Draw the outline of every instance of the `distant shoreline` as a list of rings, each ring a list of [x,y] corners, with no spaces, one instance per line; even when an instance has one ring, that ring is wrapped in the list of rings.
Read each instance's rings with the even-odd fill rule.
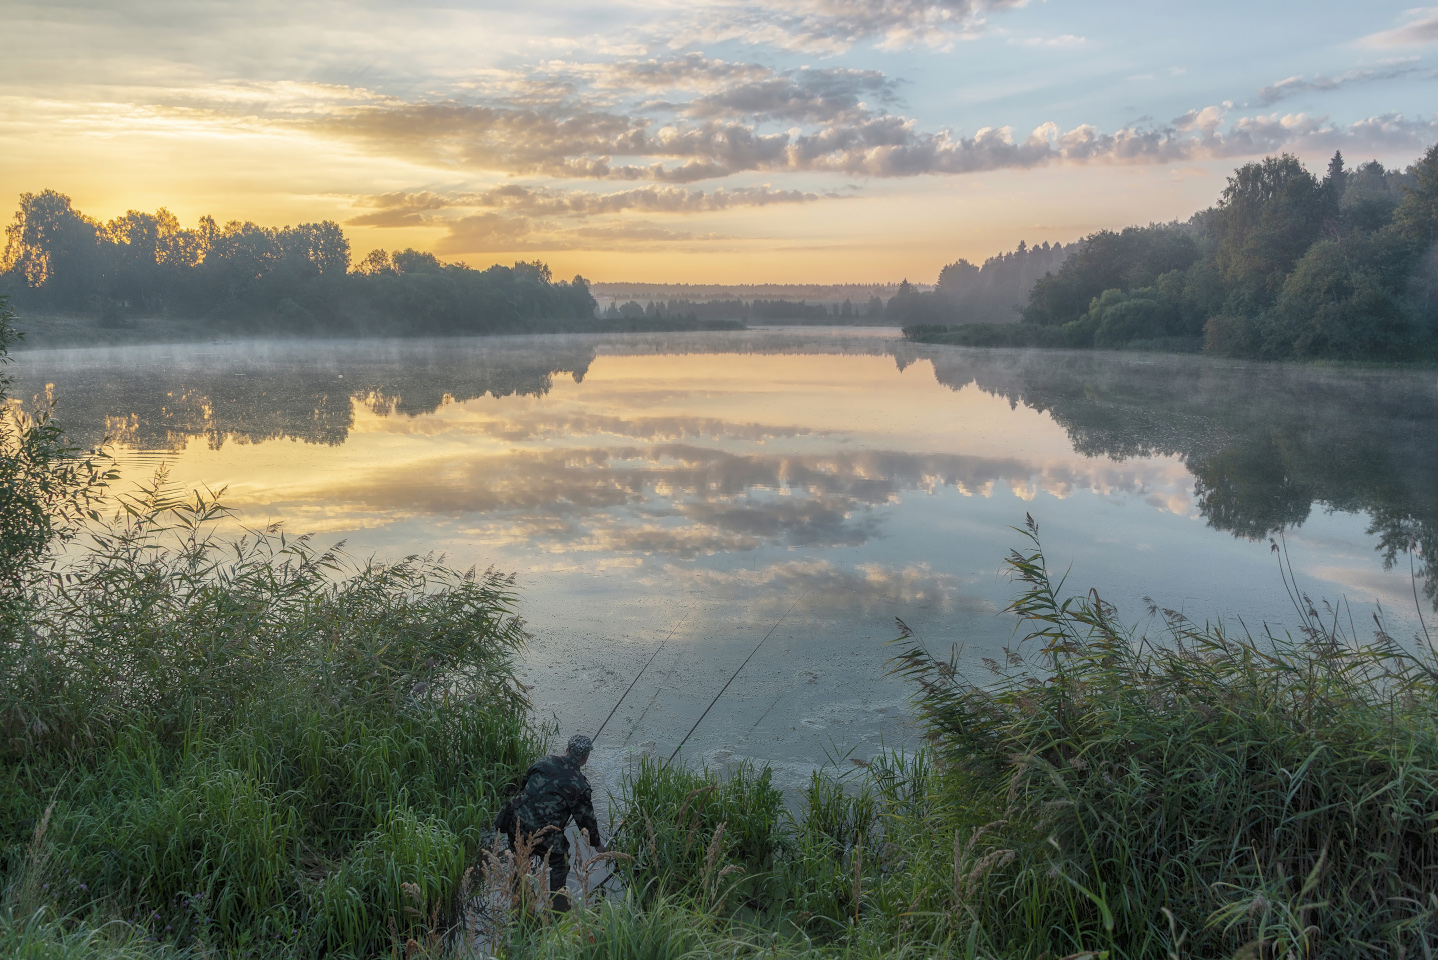
[[[1079,346],[1063,343],[1057,328],[1015,322],[1007,324],[919,324],[902,327],[902,336],[907,342],[929,346],[947,346],[974,349],[1047,350],[1085,352],[1111,352],[1195,356],[1258,363],[1345,367],[1410,368],[1438,368],[1438,358],[1419,356],[1408,358],[1357,357],[1349,358],[1307,357],[1224,357],[1206,353],[1201,338],[1173,337],[1131,341],[1125,344],[1105,347]]]
[[[219,339],[375,339],[436,336],[436,331],[397,331],[391,328],[372,328],[358,325],[350,329],[305,330],[265,324],[247,328],[231,323],[218,324],[203,320],[157,316],[129,318],[119,323],[85,315],[38,313],[20,313],[17,325],[24,338],[14,347],[20,351],[46,349],[168,343],[207,342]],[[677,318],[628,317],[615,319],[533,321],[511,327],[471,331],[445,331],[447,335],[496,336],[554,334],[595,334],[744,331],[751,328],[742,321]]]

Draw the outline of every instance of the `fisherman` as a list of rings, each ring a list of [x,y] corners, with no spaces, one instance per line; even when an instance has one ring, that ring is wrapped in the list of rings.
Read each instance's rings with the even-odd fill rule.
[[[591,754],[592,742],[588,736],[576,735],[568,741],[566,754],[546,757],[531,766],[521,782],[519,793],[502,807],[496,821],[496,827],[508,836],[514,848],[516,835],[534,838],[533,855],[540,857],[550,871],[549,886],[555,911],[569,910],[569,899],[565,892],[569,869],[570,843],[564,831],[571,817],[580,831],[587,831],[588,842],[599,852],[605,852],[593,808],[591,787],[581,769]]]

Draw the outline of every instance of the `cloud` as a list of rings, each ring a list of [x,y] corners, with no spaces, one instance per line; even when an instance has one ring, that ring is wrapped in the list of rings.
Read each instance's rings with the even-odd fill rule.
[[[488,190],[441,196],[428,191],[412,194],[395,194],[359,200],[360,205],[381,207],[381,212],[356,218],[351,223],[393,213],[422,215],[424,211],[463,208],[493,208],[526,215],[578,218],[634,211],[653,214],[680,214],[710,212],[733,208],[814,202],[821,197],[816,193],[797,190],[779,190],[767,185],[754,187],[718,188],[711,191],[654,185],[610,193],[576,190],[561,190],[518,184],[505,184]]]
[[[378,208],[373,212],[348,219],[347,224],[356,226],[396,227],[424,226],[431,222],[430,212],[443,209],[452,204],[445,198],[433,192],[425,191],[416,193],[396,192],[362,199],[359,205]]]
[[[951,130],[926,131],[912,118],[886,111],[897,90],[894,80],[874,70],[800,70],[718,87],[687,102],[652,101],[629,110],[595,109],[581,102],[538,108],[457,103],[337,103],[334,117],[289,120],[332,136],[359,140],[373,148],[459,168],[554,178],[635,181],[674,186],[746,173],[821,172],[884,178],[932,174],[951,175],[1053,164],[1118,164],[1189,162],[1334,143],[1362,150],[1366,137],[1379,133],[1385,146],[1421,147],[1434,131],[1433,121],[1389,115],[1340,128],[1324,117],[1300,113],[1235,116],[1232,102],[1195,109],[1166,124],[1143,123],[1108,132],[1084,123],[1066,130],[1047,122],[1021,137],[1009,126],[984,127],[967,136]],[[629,209],[656,212],[688,212],[818,198],[784,191],[687,192],[652,189],[605,194],[545,192],[511,185],[469,203],[543,216],[583,216]],[[1289,78],[1263,90],[1259,98],[1270,104],[1303,90],[1320,90],[1402,76],[1418,68],[1404,65],[1311,79]],[[410,225],[422,222],[426,207],[385,206],[357,223]],[[655,113],[672,112],[675,119],[662,121]]]
[[[1397,27],[1369,35],[1361,39],[1360,43],[1365,46],[1374,47],[1389,47],[1423,45],[1438,41],[1438,6],[1412,9],[1405,13],[1406,21]]]
[[[583,80],[595,88],[630,93],[657,93],[680,89],[693,90],[714,89],[727,84],[748,83],[775,76],[774,69],[756,63],[728,61],[708,58],[698,52],[664,59],[625,59],[604,63],[549,63],[544,68],[562,76],[569,76]]]
[[[870,564],[844,568],[826,560],[804,560],[740,570],[717,570],[689,565],[666,564],[663,571],[666,584],[683,584],[689,593],[706,596],[720,596],[741,593],[770,599],[783,609],[797,602],[805,612],[850,617],[918,608],[947,613],[959,611],[981,615],[998,615],[998,607],[989,599],[967,593],[964,584],[953,575],[935,572],[925,564],[892,567]]]
[[[578,227],[566,227],[522,217],[509,217],[494,212],[469,216],[445,222],[450,231],[436,242],[434,249],[439,254],[487,253],[519,251],[546,251],[601,248],[621,243],[630,250],[677,243],[730,239],[723,234],[680,231],[641,221],[615,221],[608,224]]]
[[[486,191],[445,196],[429,191],[389,194],[357,200],[358,206],[379,208],[347,220],[349,225],[384,227],[447,227],[449,232],[436,243],[436,253],[451,254],[538,250],[592,249],[603,244],[622,243],[631,250],[637,245],[729,239],[726,235],[675,230],[640,221],[614,219],[598,224],[571,227],[564,222],[634,212],[645,214],[691,214],[770,205],[808,203],[820,199],[819,194],[796,190],[778,190],[766,186],[705,190],[653,185],[611,193],[552,189],[510,183]],[[459,217],[438,215],[437,210],[489,210]]]
[[[524,247],[524,239],[532,230],[532,223],[526,218],[506,217],[496,213],[485,213],[464,217],[448,223],[450,232],[435,245],[435,253],[448,254],[515,250]]]
[[[1407,65],[1377,70],[1357,69],[1332,77],[1316,75],[1310,80],[1297,76],[1287,78],[1269,86],[1259,89],[1259,104],[1269,106],[1289,97],[1306,92],[1328,92],[1347,86],[1392,79],[1416,72],[1417,66]]]
[[[871,97],[882,103],[892,102],[897,96],[897,82],[878,71],[846,69],[805,70],[727,86],[716,92],[695,99],[679,107],[679,112],[692,117],[747,117],[759,120],[776,120],[816,123],[867,113],[864,97]]]
[[[1025,6],[1028,0],[770,0],[755,3],[737,3],[716,9],[710,8],[672,33],[669,42],[673,46],[732,41],[775,46],[785,49],[830,54],[842,52],[859,43],[871,41],[888,50],[921,45],[939,49],[949,48],[955,40],[978,35],[990,13]]]
[[[913,118],[887,112],[857,99],[856,89],[893,90],[886,77],[865,72],[815,71],[811,83],[830,97],[823,109],[836,112],[832,119],[774,129],[752,116],[678,116],[666,122],[637,110],[599,109],[581,100],[542,107],[328,95],[323,101],[270,107],[260,116],[244,105],[168,108],[196,127],[207,121],[259,130],[286,128],[350,142],[375,153],[457,171],[552,178],[649,182],[655,185],[687,184],[745,173],[776,174],[815,172],[879,178],[963,174],[1055,164],[1183,163],[1301,149],[1422,149],[1438,134],[1434,119],[1385,114],[1341,126],[1324,117],[1302,113],[1234,115],[1233,102],[1194,109],[1164,125],[1144,122],[1109,132],[1084,123],[1065,130],[1049,121],[1018,137],[1010,126],[984,127],[967,136],[951,130],[926,131]],[[579,216],[621,209],[660,212],[685,212],[818,199],[814,194],[751,188],[688,194],[645,189],[612,194],[544,192],[510,186],[475,205],[543,216]],[[815,111],[818,106],[790,98],[794,86],[766,93],[753,86],[722,90],[693,101],[695,112],[752,109]],[[435,198],[425,196],[411,203],[377,204],[352,222],[380,226],[414,226],[433,221]],[[1280,91],[1317,80],[1274,85]],[[1331,82],[1361,82],[1357,74]],[[501,226],[518,232],[520,223]]]
[[[644,130],[651,123],[647,118],[621,115],[605,111],[552,106],[543,108],[494,106],[443,100],[414,102],[382,101],[332,111],[329,115],[313,119],[294,117],[282,121],[309,128],[314,132],[359,142],[389,154],[467,168],[526,172],[557,171],[571,158],[643,150],[647,141]]]

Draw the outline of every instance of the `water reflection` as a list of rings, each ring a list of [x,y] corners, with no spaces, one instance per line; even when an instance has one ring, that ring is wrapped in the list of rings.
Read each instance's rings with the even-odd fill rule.
[[[431,552],[519,571],[536,637],[527,671],[538,701],[567,727],[597,724],[663,634],[683,618],[673,651],[619,714],[617,742],[666,741],[780,615],[792,611],[752,675],[734,687],[699,738],[702,748],[807,763],[829,742],[873,750],[880,736],[902,735],[904,689],[884,676],[885,641],[898,614],[936,644],[963,642],[975,657],[1011,640],[1009,622],[998,616],[1011,591],[994,572],[1026,510],[1040,519],[1051,554],[1137,617],[1147,596],[1203,614],[1283,621],[1287,602],[1262,537],[1284,528],[1313,592],[1395,607],[1410,592],[1405,548],[1430,557],[1438,509],[1438,387],[1431,373],[1386,373],[1225,364],[1203,359],[922,348],[884,337],[805,331],[743,334],[346,343],[272,343],[27,353],[18,367],[26,385],[53,383],[65,423],[85,442],[113,436],[132,477],[167,459],[177,482],[224,484],[243,517],[348,538],[354,553]]]
[[[475,398],[545,397],[560,376],[581,384],[599,351],[675,355],[894,355],[899,371],[928,360],[938,382],[956,391],[969,386],[1049,416],[1066,431],[1075,452],[1101,462],[1037,464],[1004,458],[875,450],[805,454],[736,452],[711,445],[716,441],[743,447],[814,434],[806,425],[747,423],[712,417],[622,415],[526,408],[469,427],[496,440],[519,442],[605,436],[644,444],[456,456],[415,477],[402,465],[329,490],[371,511],[509,513],[514,535],[568,542],[571,547],[684,555],[776,545],[807,546],[862,545],[878,532],[871,510],[904,492],[943,485],[982,494],[1007,483],[1050,491],[1163,488],[1136,460],[1175,456],[1192,475],[1194,507],[1211,526],[1256,539],[1303,523],[1316,507],[1367,514],[1376,548],[1392,563],[1415,544],[1420,558],[1438,551],[1438,393],[1431,373],[1348,371],[1219,363],[1207,359],[935,349],[879,338],[700,335],[615,341],[590,338],[342,345],[300,352],[289,344],[113,351],[101,362],[91,350],[30,354],[62,399],[72,434],[87,444],[109,437],[124,448],[177,451],[199,438],[212,448],[282,439],[325,445],[345,444],[359,414],[414,419]],[[579,519],[595,509],[638,506],[644,524],[609,530],[586,529]]]
[[[1345,370],[1077,354],[1058,364],[1039,354],[1012,353],[997,359],[950,351],[933,355],[937,380],[958,391],[969,384],[1048,414],[1067,431],[1077,452],[1114,459],[1176,455],[1193,475],[1198,512],[1215,528],[1258,539],[1302,524],[1316,508],[1367,514],[1377,549],[1390,565],[1413,548],[1424,559],[1438,554],[1438,388],[1433,373]],[[1428,597],[1438,606],[1438,583],[1426,572]]]

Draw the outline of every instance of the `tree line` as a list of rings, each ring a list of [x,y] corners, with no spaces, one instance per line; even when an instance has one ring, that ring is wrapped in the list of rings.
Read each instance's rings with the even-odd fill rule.
[[[1215,205],[1182,222],[1100,231],[1085,237],[1058,267],[1035,283],[1017,325],[936,326],[934,316],[919,317],[907,333],[915,339],[953,343],[1198,350],[1221,356],[1262,358],[1409,359],[1438,354],[1438,149],[1437,145],[1404,171],[1386,169],[1376,160],[1350,169],[1336,152],[1321,179],[1292,155],[1269,157],[1237,168]]]
[[[187,229],[164,207],[152,214],[134,210],[107,222],[86,216],[64,194],[47,190],[23,194],[13,222],[7,228],[0,287],[21,309],[91,315],[104,326],[124,326],[138,316],[162,315],[209,319],[237,331],[281,330],[298,333],[474,333],[520,331],[541,325],[593,319],[597,305],[583,277],[555,281],[548,266],[539,261],[480,269],[440,262],[434,255],[414,250],[373,251],[351,268],[351,245],[338,224],[329,221],[274,228],[234,220],[222,225],[207,215]]]
[[[962,258],[943,267],[934,290],[924,293],[906,280],[884,307],[884,317],[896,325],[966,323],[1008,323],[1017,319],[1037,281],[1060,267],[1080,245],[1044,242],[1031,247],[1021,241],[1016,249],[987,258],[979,267]]]
[[[885,301],[873,295],[868,301],[856,305],[848,297],[841,303],[811,303],[803,299],[796,300],[784,298],[746,300],[739,298],[704,300],[681,299],[651,300],[644,304],[632,299],[622,304],[613,301],[601,314],[601,318],[613,320],[624,318],[660,318],[687,319],[694,322],[732,320],[825,323],[887,322]]]

